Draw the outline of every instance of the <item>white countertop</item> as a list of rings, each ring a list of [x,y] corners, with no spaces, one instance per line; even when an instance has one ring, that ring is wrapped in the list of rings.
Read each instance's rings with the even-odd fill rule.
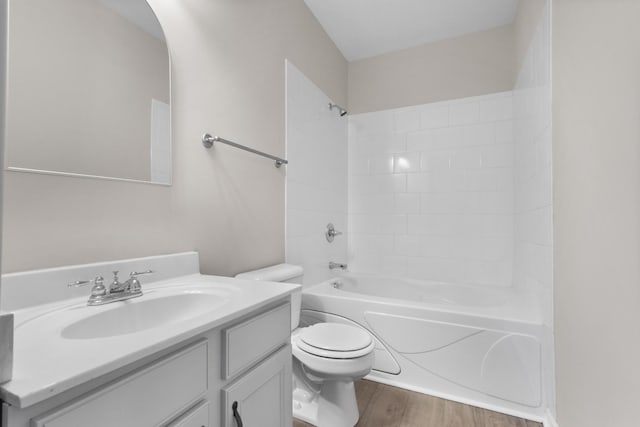
[[[15,311],[13,380],[0,386],[0,398],[10,404],[20,408],[28,407],[52,397],[60,393],[109,373],[207,331],[277,300],[285,298],[300,286],[285,283],[261,282],[224,277],[191,274],[142,285],[146,295],[173,287],[185,287],[201,289],[216,289],[225,294],[228,299],[223,304],[206,313],[177,322],[132,333],[102,338],[80,339],[69,339],[62,337],[61,332],[65,327],[87,316],[129,301],[122,301],[94,307],[86,307],[87,296],[25,308]]]

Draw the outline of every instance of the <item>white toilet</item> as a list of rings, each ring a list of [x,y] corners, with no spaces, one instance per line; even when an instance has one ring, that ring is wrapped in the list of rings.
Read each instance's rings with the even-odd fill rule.
[[[294,417],[319,427],[353,427],[359,419],[359,414],[355,394],[354,381],[363,377],[370,372],[373,362],[374,341],[367,331],[359,327],[335,323],[318,323],[307,327],[299,328],[302,291],[292,294],[292,334],[291,339],[293,358],[293,413]],[[273,266],[240,274],[236,278],[277,282],[302,283],[303,267],[286,264],[280,264]]]

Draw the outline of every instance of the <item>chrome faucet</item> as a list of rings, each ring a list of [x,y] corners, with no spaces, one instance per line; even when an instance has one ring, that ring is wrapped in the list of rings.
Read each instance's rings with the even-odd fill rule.
[[[103,285],[104,280],[100,275],[90,281],[77,281],[68,285],[68,287],[76,287],[85,285],[91,283],[95,284],[93,285],[90,296],[88,300],[87,305],[93,306],[106,304],[112,302],[120,301],[141,296],[142,292],[141,285],[137,277],[143,275],[155,273],[151,270],[140,272],[131,272],[129,278],[124,282],[120,282],[118,276],[118,271],[113,271],[114,276],[112,281],[108,288]]]
[[[347,269],[348,265],[343,263],[338,263],[331,261],[329,263],[329,269],[332,270],[338,269],[345,270]]]

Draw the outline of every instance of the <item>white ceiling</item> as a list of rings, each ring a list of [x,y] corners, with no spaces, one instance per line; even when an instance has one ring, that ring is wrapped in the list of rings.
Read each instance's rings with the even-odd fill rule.
[[[307,5],[347,60],[351,61],[381,54],[488,29],[512,23],[516,13],[519,0],[304,0]]]

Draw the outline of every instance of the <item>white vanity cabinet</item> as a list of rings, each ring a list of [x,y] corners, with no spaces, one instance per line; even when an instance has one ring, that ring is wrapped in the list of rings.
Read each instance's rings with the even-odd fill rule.
[[[279,427],[292,425],[291,378],[291,347],[289,343],[291,314],[291,304],[284,304],[262,314],[226,328],[222,331],[223,349],[223,358],[221,368],[223,379],[230,380],[222,389],[222,418],[224,427]],[[265,360],[265,355],[273,354]],[[283,342],[288,344],[282,348]]]
[[[88,382],[44,401],[23,409],[3,404],[2,427],[207,427],[212,426],[239,427],[233,415],[232,402],[237,402],[236,411],[242,418],[244,427],[288,427],[292,426],[291,403],[291,386],[290,303],[288,297],[230,320],[224,324],[194,336],[179,344],[126,366],[113,373]]]
[[[52,427],[85,426],[99,427],[161,425],[185,412],[199,400],[204,398],[207,391],[207,341],[203,340],[187,347],[113,383],[100,389],[77,401],[54,409],[48,413],[33,418],[31,422],[32,427]]]
[[[266,427],[292,426],[291,377],[291,348],[288,346],[283,348],[264,362],[231,384],[222,389],[222,414],[224,427],[251,427],[255,426]]]

